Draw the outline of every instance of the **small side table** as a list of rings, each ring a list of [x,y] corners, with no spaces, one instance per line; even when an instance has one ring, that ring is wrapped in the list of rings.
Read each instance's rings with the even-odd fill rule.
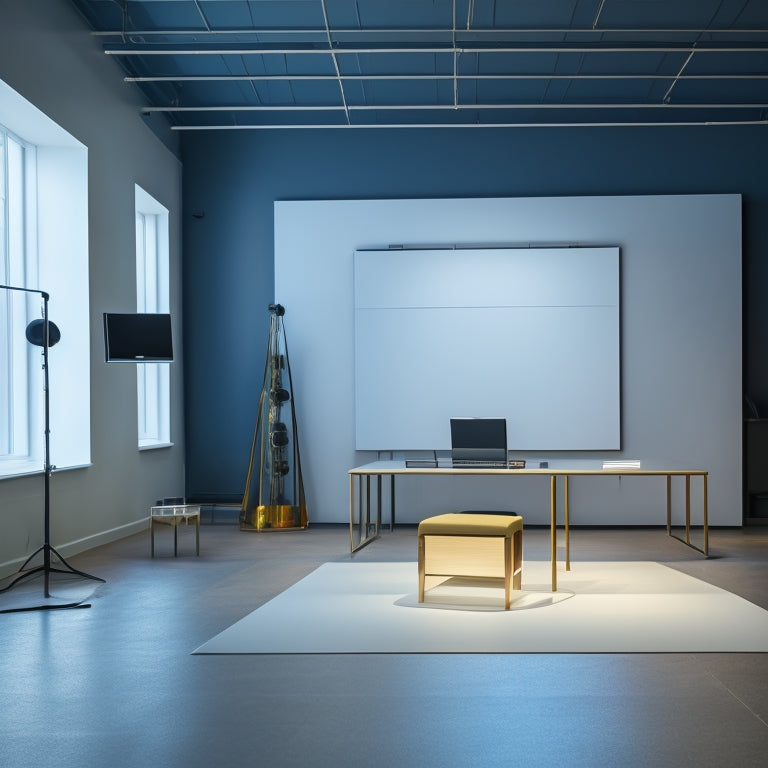
[[[180,505],[164,505],[152,506],[150,510],[151,550],[152,557],[154,557],[155,549],[155,525],[161,525],[172,526],[174,533],[174,556],[178,555],[178,529],[180,525],[186,525],[195,524],[196,555],[199,555],[199,537],[201,513],[201,505],[178,504]]]

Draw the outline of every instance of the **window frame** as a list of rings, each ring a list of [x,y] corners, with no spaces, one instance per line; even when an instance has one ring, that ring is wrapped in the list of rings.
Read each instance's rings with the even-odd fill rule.
[[[28,322],[43,317],[42,289],[49,295],[49,319],[61,330],[61,340],[49,352],[49,416],[50,458],[57,471],[91,465],[90,393],[91,347],[88,230],[88,150],[84,145],[0,79],[0,113],[3,117],[2,133],[23,148],[24,170],[13,179],[14,208],[11,215],[18,222],[12,237],[8,227],[8,180],[4,169],[0,176],[3,192],[0,214],[3,223],[0,235],[5,250],[11,240],[14,251],[14,270],[6,269],[6,257],[0,253],[0,284],[25,290],[0,290],[0,328],[6,353],[0,352],[0,364],[5,369],[11,354],[15,367],[2,393],[5,411],[0,427],[0,480],[45,472],[45,427],[43,350],[27,342],[25,332]],[[4,139],[2,153],[5,158],[8,144]],[[7,314],[11,301],[15,307]]]
[[[34,396],[33,390],[40,377],[35,375],[36,350],[25,341],[25,327],[35,316],[36,306],[42,312],[41,296],[32,293],[4,290],[0,294],[0,307],[6,331],[0,338],[0,358],[3,374],[0,378],[0,402],[4,406],[0,415],[0,476],[21,474],[41,468],[43,461],[43,436],[34,427],[42,418],[40,398]],[[0,281],[3,285],[21,287],[35,285],[38,269],[36,234],[37,227],[36,184],[37,177],[36,148],[0,124]]]
[[[169,210],[136,184],[135,191],[137,313],[168,313],[170,309],[169,270]],[[137,363],[137,436],[139,450],[145,450],[171,446],[171,410],[170,365],[166,363]]]

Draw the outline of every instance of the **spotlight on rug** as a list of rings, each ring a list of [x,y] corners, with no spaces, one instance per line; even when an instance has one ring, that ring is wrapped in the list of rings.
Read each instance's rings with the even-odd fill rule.
[[[193,651],[197,654],[438,653],[533,653],[768,652],[768,611],[724,590],[654,562],[573,562],[571,571],[558,572],[559,592],[549,591],[549,562],[524,562],[522,592],[514,592],[511,610],[503,611],[503,588],[465,579],[448,579],[427,591],[424,604],[417,601],[417,563],[328,563]]]

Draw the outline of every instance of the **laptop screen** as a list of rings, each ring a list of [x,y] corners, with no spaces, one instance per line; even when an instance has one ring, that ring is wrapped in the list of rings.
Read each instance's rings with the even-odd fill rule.
[[[450,418],[452,452],[451,454],[453,462],[507,462],[507,454],[506,420],[502,418]]]

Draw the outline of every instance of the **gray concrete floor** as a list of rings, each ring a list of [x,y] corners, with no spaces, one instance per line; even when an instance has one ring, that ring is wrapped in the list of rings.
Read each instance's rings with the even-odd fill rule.
[[[242,533],[232,524],[203,525],[200,558],[194,556],[193,531],[180,531],[180,558],[170,556],[170,538],[158,531],[156,559],[149,558],[149,531],[87,552],[69,561],[76,567],[107,580],[94,592],[91,609],[0,614],[0,767],[11,768],[45,765],[67,768],[281,766],[451,767],[478,766],[768,766],[768,654],[390,655],[192,656],[193,649],[327,561],[349,560],[349,534],[344,526],[311,526],[306,532]],[[647,559],[660,561],[734,592],[768,609],[768,528],[711,530],[709,560],[656,529],[575,529],[572,535],[573,560]],[[389,532],[354,556],[358,560],[416,560],[416,529],[405,527]],[[525,559],[548,559],[548,530],[528,528],[525,534]]]

